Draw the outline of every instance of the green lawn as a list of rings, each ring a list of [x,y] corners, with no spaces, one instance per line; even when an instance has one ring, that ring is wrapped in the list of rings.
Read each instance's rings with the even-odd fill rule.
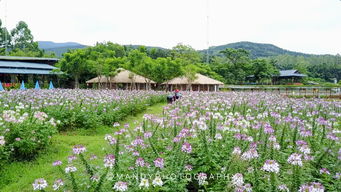
[[[29,162],[14,162],[5,166],[3,171],[0,174],[0,192],[32,191],[32,184],[36,178],[45,178],[51,186],[54,180],[61,177],[61,176],[57,169],[51,165],[56,160],[60,160],[65,161],[68,156],[72,154],[71,150],[74,145],[79,144],[85,145],[89,153],[93,152],[100,157],[104,154],[103,147],[107,146],[107,143],[104,139],[104,134],[113,133],[114,128],[112,127],[101,126],[90,130],[83,130],[61,133],[53,137],[51,146],[39,156],[36,160]],[[151,114],[162,114],[164,103],[149,107],[146,111],[135,116],[129,116],[122,122],[120,122],[121,126],[128,123],[132,127],[136,123],[142,122],[144,113]]]

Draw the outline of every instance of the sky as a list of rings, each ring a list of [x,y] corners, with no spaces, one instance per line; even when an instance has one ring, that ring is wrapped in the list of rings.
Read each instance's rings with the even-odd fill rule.
[[[75,42],[87,45],[93,45],[97,42],[109,41],[121,44],[130,44],[156,46],[167,48],[171,48],[179,43],[189,45],[196,49],[205,49],[209,46],[213,46],[242,41],[248,41],[260,43],[270,43],[288,50],[316,54],[341,54],[341,0],[0,0],[0,17],[7,28],[12,29],[21,20],[27,23],[36,41]]]

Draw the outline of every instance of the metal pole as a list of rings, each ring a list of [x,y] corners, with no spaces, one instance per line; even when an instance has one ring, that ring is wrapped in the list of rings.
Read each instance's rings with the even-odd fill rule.
[[[206,41],[207,45],[206,59],[206,63],[209,64],[209,48],[210,50],[209,41],[209,0],[206,1],[207,5],[206,4],[207,11],[206,9],[207,13],[207,26],[206,37],[207,43]]]

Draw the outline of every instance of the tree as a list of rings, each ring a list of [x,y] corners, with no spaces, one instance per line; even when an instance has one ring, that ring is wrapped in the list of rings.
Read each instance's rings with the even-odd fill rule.
[[[9,32],[6,27],[2,27],[2,22],[0,18],[0,55],[5,55],[6,49],[7,48],[11,46],[11,36]]]
[[[82,75],[90,72],[89,63],[86,56],[86,50],[84,49],[77,49],[69,52],[65,53],[63,58],[58,62],[58,65],[62,71],[66,73],[71,76],[74,80],[74,86],[75,88],[79,88],[79,80]]]
[[[265,80],[271,80],[274,75],[278,75],[279,73],[278,69],[271,63],[264,59],[256,59],[251,63],[253,64],[252,68],[254,77],[257,82],[261,82]]]
[[[197,78],[196,73],[197,75],[198,68],[197,66],[193,64],[188,64],[190,65],[185,66],[184,71],[184,75],[188,81],[188,87],[185,89],[192,91],[192,84]]]
[[[243,49],[234,49],[228,48],[220,52],[221,53],[225,56],[225,60],[213,59],[213,66],[214,71],[223,77],[227,83],[243,83],[248,75],[250,75],[252,67],[251,60],[249,56],[249,52]]]
[[[16,26],[15,28],[11,30],[12,42],[12,49],[22,49],[22,50],[26,49],[35,51],[39,50],[37,42],[34,42],[33,39],[33,35],[31,34],[31,30],[29,29],[27,24],[23,21],[20,21]]]
[[[189,64],[193,64],[200,63],[202,60],[202,55],[190,46],[188,45],[179,44],[174,47],[173,47],[171,51],[172,57],[174,59],[181,59],[182,63],[183,61],[182,65],[185,66]]]

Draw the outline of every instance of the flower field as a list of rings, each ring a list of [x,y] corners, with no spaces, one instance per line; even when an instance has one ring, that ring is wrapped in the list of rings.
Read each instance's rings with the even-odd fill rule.
[[[107,134],[104,138],[107,142],[107,146],[103,146],[105,156],[97,156],[95,151],[87,151],[86,146],[77,145],[70,149],[70,156],[66,159],[57,159],[50,163],[63,177],[57,178],[53,181],[46,181],[43,175],[32,182],[33,190],[58,191],[70,190],[75,191],[227,191],[332,191],[341,191],[341,147],[339,138],[341,133],[341,102],[318,99],[292,99],[273,94],[263,93],[230,93],[186,93],[183,98],[170,105],[165,106],[163,114],[156,116],[145,114],[143,123],[134,126],[114,124],[115,131]]]
[[[56,89],[54,90],[28,90],[24,91],[14,90],[7,92],[0,92],[0,171],[3,164],[12,160],[31,160],[43,149],[49,144],[52,136],[59,131],[68,131],[74,129],[90,129],[102,125],[112,125],[113,123],[121,120],[127,116],[135,114],[142,111],[148,106],[165,100],[162,92],[157,92],[133,91],[129,92],[125,91],[99,90],[74,90]]]

